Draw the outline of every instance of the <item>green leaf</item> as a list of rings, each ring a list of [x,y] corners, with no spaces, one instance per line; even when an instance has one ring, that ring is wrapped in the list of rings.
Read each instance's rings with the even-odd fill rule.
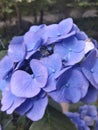
[[[29,130],[76,130],[76,128],[75,127],[69,119],[70,118],[68,118],[63,114],[57,110],[49,106],[48,107],[48,108],[44,117],[40,121],[36,122],[34,122],[31,126]]]

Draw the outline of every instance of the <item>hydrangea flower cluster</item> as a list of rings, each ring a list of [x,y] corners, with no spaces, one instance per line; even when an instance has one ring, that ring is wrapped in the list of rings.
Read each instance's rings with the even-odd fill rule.
[[[63,20],[57,24],[47,25],[43,24],[38,26],[35,25],[30,28],[28,32],[27,32],[22,36],[15,36],[11,41],[9,45],[7,54],[0,62],[0,88],[2,92],[2,98],[1,102],[2,106],[0,110],[5,111],[9,114],[13,113],[13,110],[17,112],[21,115],[25,115],[32,120],[36,121],[42,118],[45,112],[46,108],[48,104],[48,97],[51,97],[55,101],[59,103],[64,102],[71,103],[75,103],[81,101],[87,103],[96,101],[98,92],[98,56],[97,43],[95,40],[89,39],[87,35],[82,31],[78,27],[75,23],[74,25],[72,18],[68,18]]]
[[[95,106],[91,105],[85,105],[80,107],[78,112],[67,112],[65,113],[71,120],[76,126],[78,130],[90,130],[90,128],[93,128],[93,130],[98,130],[98,111]]]

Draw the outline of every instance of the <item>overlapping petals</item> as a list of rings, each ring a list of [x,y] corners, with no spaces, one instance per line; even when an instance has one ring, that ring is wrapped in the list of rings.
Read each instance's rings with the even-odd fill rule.
[[[13,68],[13,63],[7,55],[1,60],[0,65],[0,80],[4,78],[9,71]]]
[[[86,80],[84,76],[79,69],[75,68],[70,68],[72,69],[69,69],[63,73],[60,77],[57,82],[57,88],[59,88],[55,91],[49,93],[49,94],[55,101],[60,102],[71,102],[75,103],[79,101],[80,99],[86,95],[88,88],[89,85],[87,80]]]
[[[51,44],[55,42],[58,42],[60,40],[61,42],[61,40],[71,36],[75,34],[76,32],[73,30],[72,32],[71,30],[73,26],[73,20],[70,18],[66,18],[68,19],[63,20],[58,24],[53,24],[46,27],[46,34],[44,36],[48,41],[47,40],[47,44]]]
[[[76,24],[73,24],[72,32],[73,31],[77,32],[76,33],[75,36],[76,36],[78,40],[84,40],[84,41],[88,39],[88,37],[86,33],[82,31],[80,31],[80,30]]]
[[[92,85],[98,89],[98,79],[97,81],[98,77],[98,60],[96,50],[95,50],[91,52],[85,59],[81,64],[81,67],[84,74]]]
[[[27,48],[27,52],[28,51],[34,50],[33,51],[38,49],[43,43],[44,45],[44,39],[42,37],[45,32],[45,27],[47,26],[43,25],[38,27],[35,26],[30,29],[24,36],[24,44],[25,44]]]
[[[66,61],[64,63],[67,67],[69,65],[73,65],[81,61],[85,54],[84,51],[85,45],[85,41],[81,40],[79,40],[75,37],[72,37],[68,38],[64,40],[62,40],[64,41],[55,45],[54,52],[59,54],[61,57],[63,61]]]
[[[48,104],[48,99],[46,95],[45,97],[37,99],[34,101],[33,108],[29,110],[31,111],[27,112],[27,114],[26,114],[28,118],[29,118],[34,121],[36,121],[42,118],[45,112],[47,104]]]
[[[47,26],[46,30],[47,32],[48,37],[53,38],[51,37],[56,37],[68,34],[71,30],[73,25],[73,21],[72,18],[68,18],[64,20],[63,20],[58,24],[54,24]]]
[[[8,114],[10,114],[19,106],[27,99],[25,98],[23,98],[17,97],[11,93],[10,88],[10,84],[7,84],[6,90],[3,92],[2,97],[1,103],[2,105],[1,110],[3,111],[7,111]]]
[[[0,65],[0,90],[2,90],[3,91],[6,87],[7,81],[12,73],[13,67],[13,63],[7,55],[1,60]],[[5,79],[6,79],[6,80],[5,81]]]
[[[18,37],[14,37],[11,41],[8,49],[8,55],[13,62],[18,62],[24,59],[26,55],[26,47],[23,43],[23,36],[16,36]]]
[[[32,97],[36,96],[40,91],[42,87],[43,88],[46,84],[47,80],[47,76],[48,76],[46,68],[37,60],[35,60],[33,59],[30,63],[30,64],[33,74],[31,74],[31,75],[24,71],[20,70],[15,71],[12,76],[11,81],[11,89],[12,93],[16,95],[16,96],[23,97]]]
[[[40,61],[47,67],[48,73],[49,77],[48,75],[48,80],[46,85],[43,89],[48,92],[52,91],[56,89],[56,83],[55,76],[58,72],[59,74],[60,69],[61,71],[62,65],[62,64],[60,56],[58,54],[54,54],[46,58],[44,58]]]
[[[16,111],[21,115],[22,115],[26,114],[28,118],[29,118],[34,121],[36,121],[42,118],[45,112],[45,110],[48,104],[48,99],[46,95],[42,90],[38,95],[32,98],[25,99],[27,100],[17,108]]]
[[[80,107],[78,112],[73,112],[75,113],[71,112],[67,112],[65,113],[71,120],[76,126],[77,128],[77,130],[82,130],[82,129],[86,130],[90,130],[90,126],[91,127],[95,130],[97,130],[98,124],[97,125],[98,121],[98,112],[96,107],[92,105],[85,105],[81,107]]]
[[[96,102],[96,101],[98,97],[98,90],[94,87],[90,85],[90,88],[89,86],[88,91],[86,95],[83,99],[80,99],[85,103],[91,103]]]

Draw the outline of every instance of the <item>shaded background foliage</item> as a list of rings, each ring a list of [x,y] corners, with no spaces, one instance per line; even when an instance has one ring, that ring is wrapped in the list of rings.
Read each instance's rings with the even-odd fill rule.
[[[80,29],[85,31],[89,36],[94,38],[98,40],[98,0],[4,0],[0,0],[0,39],[3,41],[0,41],[0,43],[3,42],[4,44],[4,48],[1,43],[0,46],[0,60],[4,54],[5,55],[9,42],[13,36],[17,35],[21,35],[28,31],[29,27],[35,24],[39,24],[46,23],[44,24],[56,23],[60,21],[60,20],[64,18],[71,17],[73,18],[75,23],[79,26]],[[2,112],[0,112],[0,123],[3,127],[4,130],[28,130],[32,122],[26,118],[24,117],[18,117],[20,116],[15,113],[14,114],[9,116]],[[30,130],[34,127],[37,129],[35,124],[35,126],[30,127]],[[73,111],[74,111],[75,108],[72,107]],[[43,119],[43,123],[45,120],[46,119]],[[71,130],[70,127],[69,130]]]
[[[59,0],[61,1],[57,0],[9,0],[3,1],[5,0],[0,0],[0,34],[2,37],[2,39],[7,39],[7,43],[14,35],[21,35],[25,33],[29,28],[31,25],[35,24],[39,24],[46,23],[44,24],[56,23],[60,21],[62,19],[68,17],[72,17],[77,25],[79,25],[79,28],[87,32],[88,35],[97,39],[98,23],[98,9],[97,11],[98,4],[98,0]]]

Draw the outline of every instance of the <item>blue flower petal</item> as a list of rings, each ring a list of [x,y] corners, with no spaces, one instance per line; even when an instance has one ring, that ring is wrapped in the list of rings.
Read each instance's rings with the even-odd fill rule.
[[[54,38],[58,37],[59,32],[58,31],[58,24],[53,24],[46,27],[46,34],[45,34],[47,37]]]
[[[84,41],[80,41],[76,40],[77,39],[73,37],[73,38],[70,38],[66,39],[61,43],[55,45],[54,49],[54,53],[58,53],[61,57],[64,62],[65,60],[65,64],[66,66],[69,65],[74,65],[76,63],[80,62],[83,58],[85,54],[84,50],[85,46],[85,42]],[[71,41],[69,40],[71,39]]]
[[[53,99],[54,100],[60,103],[61,102],[66,102],[71,103],[69,102],[74,103],[75,103],[79,101],[81,97],[81,92],[75,88],[72,89],[72,91],[69,89],[68,89],[60,88],[62,89],[52,92],[49,94]]]
[[[71,31],[75,31],[76,33],[79,32],[80,32],[80,30],[76,24],[74,23],[73,22],[73,26]]]
[[[13,62],[17,62],[23,59],[24,59],[24,58],[26,54],[26,48],[24,44],[23,43],[23,36],[16,36],[18,37],[14,37],[11,42],[8,48],[8,55],[11,59]]]
[[[82,53],[77,53],[71,52],[70,54],[70,52],[64,57],[63,58],[64,63],[62,63],[66,66],[73,65],[77,63],[81,62],[81,61],[84,57],[84,51],[80,52]]]
[[[58,24],[59,29],[59,33],[62,35],[62,34],[66,35],[67,34],[71,31],[73,25],[73,21],[72,18],[68,18],[63,20]]]
[[[68,38],[64,40],[63,39],[62,45],[64,48],[70,51],[77,52],[78,53],[84,50],[85,46],[85,41],[81,40],[78,40],[75,36],[71,36],[73,37]]]
[[[27,49],[27,51],[36,50],[41,46],[44,42],[43,36],[45,32],[45,27],[44,26],[40,28],[35,32],[31,31],[28,31],[24,36],[24,44],[26,45]]]
[[[31,99],[28,99],[16,109],[16,113],[17,111],[20,115],[24,115],[26,113],[33,107],[33,103]]]
[[[10,108],[6,110],[7,114],[12,114],[14,110],[22,104],[26,99],[27,98],[22,98],[16,97],[14,100],[14,101]]]
[[[30,31],[34,32],[33,33],[38,31],[40,29],[44,27],[45,26],[47,25],[43,24],[38,26],[37,25],[31,26],[29,30]]]
[[[54,54],[50,56],[45,58],[41,59],[42,64],[43,64],[47,67],[48,71],[48,75],[50,75],[54,73],[54,74],[61,69],[62,65],[61,59],[59,55],[58,54]]]
[[[90,117],[94,120],[96,120],[98,118],[97,115],[98,114],[96,106],[92,105],[84,105],[85,106],[81,106],[79,109],[79,111],[81,119],[84,119],[86,117],[84,116],[89,116]]]
[[[4,111],[11,107],[12,103],[13,104],[15,96],[11,94],[12,93],[8,90],[4,91],[2,94],[2,98],[1,103],[2,105],[1,110]]]
[[[81,119],[83,119],[87,114],[88,109],[88,105],[82,105],[84,106],[80,106],[79,111]]]
[[[76,119],[79,118],[79,113],[75,112],[74,113],[72,112],[65,112],[65,115],[72,119]]]
[[[4,77],[4,75],[5,77],[7,73],[12,69],[13,65],[13,63],[7,55],[0,61],[0,79],[1,81]]]
[[[94,74],[92,73],[95,73],[94,67],[96,63],[96,51],[95,50],[90,53],[89,54],[81,64],[82,71],[86,77],[94,87],[98,88],[98,85],[95,81],[94,76],[93,78]],[[95,74],[95,76],[96,76],[96,75]]]
[[[40,37],[40,34],[36,34],[31,32],[30,30],[29,32],[27,32],[24,36],[24,44],[26,45],[27,49],[27,51],[36,50],[40,47],[42,40]]]
[[[95,64],[96,60],[96,51],[95,50],[90,53],[89,54],[84,60],[81,64],[81,66],[84,70],[84,68],[88,70],[88,71],[93,72],[93,70],[91,71],[91,70]],[[91,61],[92,61],[92,62],[91,63]]]
[[[49,93],[50,96],[55,100],[59,102],[74,102],[74,103],[79,101],[82,98],[80,97],[84,97],[86,95],[88,87],[88,83],[86,79],[84,77],[82,73],[77,69],[70,69],[68,70],[63,74],[61,76],[58,80],[57,84],[57,88],[59,88],[59,89],[53,92]]]
[[[87,40],[88,38],[87,34],[86,33],[82,31],[78,31],[76,34],[77,39],[82,40]]]
[[[98,94],[98,90],[93,87],[89,87],[88,91],[86,95],[82,100],[84,103],[92,103],[96,101],[97,99]]]
[[[35,102],[34,100],[34,105],[32,109],[26,114],[28,118],[29,118],[33,121],[36,121],[42,118],[45,112],[45,110],[47,106],[48,102],[48,98],[45,96],[44,98],[36,100]]]
[[[4,91],[8,83],[6,80],[0,80],[0,90],[3,91]]]
[[[94,120],[89,116],[85,116],[83,120],[85,121],[87,126],[93,126],[94,124]]]
[[[47,44],[51,44],[55,42],[57,42],[70,36],[75,34],[75,31],[70,32],[72,28],[73,24],[73,20],[70,18],[66,18],[68,19],[63,20],[58,24],[53,24],[46,27],[46,32],[44,36],[45,39],[47,39]]]
[[[8,114],[10,114],[21,104],[25,101],[25,98],[21,98],[17,97],[11,93],[10,89],[8,86],[4,92],[3,91],[3,96],[1,102],[2,105],[1,110],[3,111],[7,110]]]
[[[96,120],[98,118],[98,114],[97,107],[93,105],[89,105],[87,115],[91,117],[92,119]]]
[[[54,75],[53,74],[49,76],[48,79],[46,86],[42,89],[47,92],[52,92],[50,91],[56,90],[56,80],[54,79]]]
[[[93,67],[93,73],[92,74],[96,83],[98,84],[98,58],[96,58],[96,61]]]
[[[77,33],[74,31],[71,32],[65,35],[61,35],[60,37],[49,37],[47,43],[47,45],[54,44],[52,43],[60,42],[64,39],[68,38],[75,35]]]
[[[85,126],[78,126],[78,130],[92,130],[85,124],[83,125]],[[83,122],[85,123],[85,121]],[[83,121],[83,120],[82,119],[82,121]]]
[[[70,112],[66,112],[68,113],[65,113],[71,120],[74,124],[75,123],[77,129],[80,130],[84,130],[82,129],[87,126],[84,125],[86,125],[84,120],[81,119],[79,113],[73,112],[75,113]]]
[[[13,94],[19,97],[29,97],[27,98],[32,97],[33,97],[39,93],[40,92],[40,88],[39,87],[37,83],[36,85],[36,79],[33,79],[31,75],[24,71],[20,70],[16,71],[15,71],[12,76],[11,81],[11,90]]]
[[[72,67],[73,66],[68,66],[70,67],[67,67],[61,70],[56,72],[54,76],[54,79],[56,79],[60,77],[63,73]]]
[[[48,73],[46,68],[39,60],[33,59],[32,59],[30,63],[31,68],[33,72],[34,80],[33,81],[36,87],[37,85],[39,88],[43,88],[46,84],[48,76]]]

